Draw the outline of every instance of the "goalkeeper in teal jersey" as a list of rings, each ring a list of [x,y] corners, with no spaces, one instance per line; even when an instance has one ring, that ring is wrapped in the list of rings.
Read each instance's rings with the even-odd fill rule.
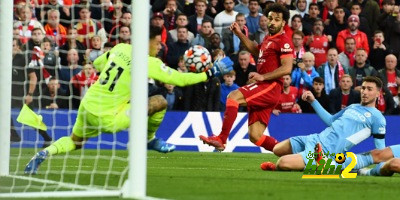
[[[62,137],[48,147],[36,154],[27,165],[25,169],[25,174],[36,174],[38,168],[43,161],[50,155],[68,152],[76,149],[80,149],[86,140],[92,137],[96,137],[103,132],[110,133],[115,133],[128,128],[130,124],[129,112],[130,106],[129,102],[130,98],[131,66],[131,56],[132,46],[128,44],[118,44],[109,51],[100,56],[94,61],[94,65],[100,73],[99,80],[89,88],[82,101],[79,108],[77,118],[70,137]],[[219,76],[232,70],[233,62],[228,58],[217,60],[212,67],[205,72],[199,73],[181,73],[164,65],[160,59],[154,57],[161,48],[161,29],[151,26],[150,31],[148,69],[148,77],[166,83],[179,86],[185,86],[205,81],[214,76]],[[166,153],[174,150],[176,146],[166,143],[161,139],[155,137],[155,133],[162,121],[166,112],[167,103],[162,95],[156,95],[149,98],[148,121],[148,148]]]

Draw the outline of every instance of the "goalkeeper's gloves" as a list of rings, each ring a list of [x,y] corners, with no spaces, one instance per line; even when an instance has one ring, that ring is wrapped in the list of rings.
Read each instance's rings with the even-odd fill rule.
[[[212,77],[218,77],[223,75],[233,70],[233,61],[228,57],[224,57],[224,58],[216,60],[211,68],[206,71],[206,73],[209,80]]]

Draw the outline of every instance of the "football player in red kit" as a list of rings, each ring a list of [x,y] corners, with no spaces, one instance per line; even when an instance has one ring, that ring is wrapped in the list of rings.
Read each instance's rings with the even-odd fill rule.
[[[291,73],[293,62],[293,46],[290,38],[287,37],[283,29],[289,18],[289,13],[287,9],[281,5],[277,4],[272,4],[266,10],[265,15],[268,19],[268,29],[269,33],[260,45],[256,45],[242,33],[237,23],[233,22],[230,28],[233,33],[239,38],[241,42],[253,56],[258,57],[257,68],[257,72],[250,72],[249,79],[252,83],[242,87],[230,93],[226,103],[226,109],[223,121],[222,130],[218,136],[200,136],[200,139],[205,143],[215,147],[218,151],[223,151],[228,137],[237,116],[239,106],[247,106],[248,110],[248,121],[250,141],[259,146],[271,151],[278,141],[274,138],[263,134],[269,122],[271,113],[279,101],[281,94],[283,81],[281,77]]]

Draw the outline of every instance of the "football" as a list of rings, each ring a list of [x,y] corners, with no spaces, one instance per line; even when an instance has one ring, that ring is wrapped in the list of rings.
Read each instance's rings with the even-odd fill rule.
[[[211,56],[209,52],[205,47],[198,45],[194,45],[184,52],[184,61],[186,66],[190,72],[202,72],[206,71],[210,67],[211,61]]]
[[[335,161],[339,164],[341,164],[345,162],[346,158],[344,154],[342,153],[337,153],[335,157]]]

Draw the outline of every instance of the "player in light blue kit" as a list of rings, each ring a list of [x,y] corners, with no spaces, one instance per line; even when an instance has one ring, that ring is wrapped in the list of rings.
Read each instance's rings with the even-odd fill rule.
[[[383,149],[385,146],[385,133],[386,121],[380,111],[375,108],[376,101],[379,95],[382,87],[382,83],[380,79],[376,77],[369,76],[364,78],[361,91],[361,104],[352,104],[334,115],[329,114],[318,102],[310,91],[303,93],[302,98],[310,103],[319,116],[328,126],[325,130],[318,134],[314,134],[306,136],[299,136],[290,138],[276,145],[273,150],[274,154],[281,157],[277,162],[276,166],[272,163],[268,162],[267,169],[274,170],[298,170],[300,171],[304,169],[309,157],[308,154],[314,151],[314,147],[318,147],[318,151],[337,153],[344,153],[353,147],[372,135],[374,138],[374,142],[377,149]]]

